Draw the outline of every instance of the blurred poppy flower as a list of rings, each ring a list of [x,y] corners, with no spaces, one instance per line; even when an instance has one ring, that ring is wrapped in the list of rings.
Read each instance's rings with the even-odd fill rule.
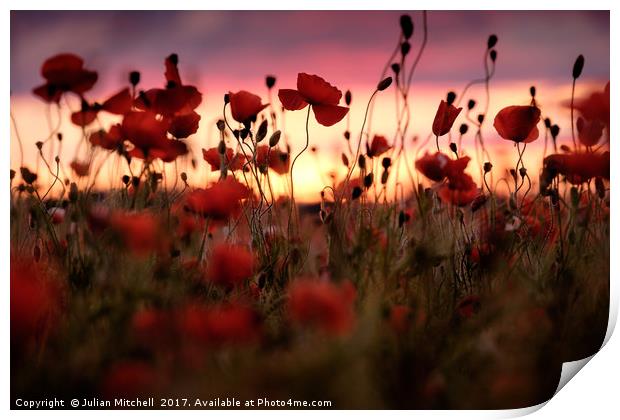
[[[146,255],[152,251],[162,249],[163,245],[163,239],[160,233],[160,228],[159,221],[156,216],[148,212],[135,213],[123,212],[119,211],[112,214],[109,218],[109,225],[122,239],[126,247],[136,254],[141,256]]]
[[[55,328],[61,308],[62,289],[60,283],[56,282],[54,278],[47,273],[48,267],[41,263],[37,264],[31,257],[12,256],[10,260],[10,332],[12,349],[20,348],[25,350],[37,345]]]
[[[208,262],[207,273],[207,279],[215,284],[226,287],[233,287],[240,284],[244,281],[249,279],[253,276],[254,272],[255,259],[253,254],[244,247],[236,245],[220,244],[214,248]]]
[[[463,177],[461,189],[456,189],[450,188],[450,184],[445,184],[441,186],[438,192],[440,198],[444,201],[460,207],[466,206],[474,201],[479,196],[480,192],[473,180],[469,175],[463,173]]]
[[[462,299],[457,305],[456,310],[456,314],[461,318],[470,318],[474,315],[479,312],[480,308],[480,298],[475,295],[469,295]]]
[[[242,170],[245,162],[245,156],[239,153],[235,154],[232,148],[226,148],[225,158],[225,162],[228,169],[232,171]],[[202,151],[203,155],[203,159],[209,164],[212,171],[219,171],[221,163],[221,157],[217,148],[215,147],[207,150],[203,148]]]
[[[80,162],[75,160],[70,163],[71,168],[78,177],[85,177],[89,175],[90,169],[90,163],[88,162]]]
[[[506,107],[499,111],[494,120],[494,126],[499,135],[504,139],[519,142],[528,143],[537,139],[539,135],[537,125],[540,119],[541,111],[535,106],[515,106]]]
[[[433,181],[438,182],[442,181],[446,175],[446,170],[451,160],[448,156],[440,152],[437,152],[433,154],[426,152],[424,156],[416,161],[415,164],[416,169],[426,177]]]
[[[554,176],[558,174],[564,175],[569,182],[576,185],[586,182],[593,178],[599,177],[609,179],[610,177],[610,152],[598,153],[589,152],[581,153],[577,152],[568,154],[553,154],[546,157],[543,162],[543,169]]]
[[[111,126],[107,132],[104,130],[99,130],[91,133],[88,138],[89,142],[94,146],[97,146],[107,150],[115,150],[122,144],[123,140],[123,135],[120,124],[116,124]]]
[[[315,75],[309,75],[305,73],[299,73],[297,80],[297,90],[291,89],[279,89],[278,96],[284,108],[291,111],[304,109],[306,106],[311,105],[318,123],[325,126],[331,126],[342,120],[350,109],[338,105],[343,93],[338,89],[330,84],[320,77]]]
[[[608,128],[610,124],[610,85],[608,81],[604,89],[605,90],[592,92],[588,97],[581,99],[575,100],[574,107],[582,116],[585,119],[589,121],[598,121],[602,123]],[[570,107],[570,101],[566,101],[564,105]]]
[[[383,154],[388,151],[391,147],[388,143],[386,138],[383,136],[375,135],[372,140],[370,147],[367,153],[369,157],[377,157]]]
[[[410,326],[411,322],[411,308],[405,305],[395,305],[390,309],[389,320],[389,324],[393,331],[397,333],[402,334],[406,333]]]
[[[107,398],[127,398],[132,399],[152,396],[160,382],[159,376],[154,368],[145,362],[139,361],[121,361],[111,366],[103,378],[101,388],[102,395]]]
[[[170,344],[173,326],[171,315],[167,312],[151,308],[146,308],[136,312],[133,317],[131,323],[131,328],[133,337],[139,344],[150,347],[158,347]]]
[[[215,220],[222,221],[228,220],[229,217],[234,216],[240,211],[241,207],[240,201],[249,197],[250,193],[247,187],[230,177],[220,181],[205,189],[197,189],[189,193],[186,197],[186,208],[190,211]]]
[[[462,109],[461,107],[457,108],[453,105],[446,102],[447,101],[442,100],[439,105],[433,122],[432,129],[433,133],[437,136],[442,136],[448,133],[451,129],[457,117]]]
[[[168,132],[178,139],[186,138],[197,132],[199,127],[199,123],[202,117],[194,111],[191,112],[184,114],[177,115],[171,118],[169,127],[168,128]]]
[[[242,124],[246,124],[255,121],[257,114],[267,107],[270,104],[262,104],[260,97],[247,91],[242,90],[235,93],[229,91],[229,98],[232,116],[234,120]]]
[[[43,64],[41,70],[41,74],[46,81],[45,84],[34,89],[33,93],[47,102],[59,102],[63,93],[72,92],[80,96],[87,91],[91,89],[96,82],[98,77],[97,72],[84,69],[84,64],[83,59],[76,55],[68,53],[64,53],[48,58]]]
[[[290,165],[290,154],[286,152],[283,152],[276,148],[272,148],[266,145],[257,146],[256,153],[256,164],[260,172],[265,173],[268,168],[281,175],[288,173]]]
[[[121,128],[125,138],[133,144],[135,148],[129,151],[129,156],[142,159],[154,159],[158,158],[166,162],[170,162],[174,160],[179,156],[186,154],[188,151],[186,144],[180,141],[169,139],[166,134],[169,125],[164,120],[160,120],[151,112],[144,112],[132,111],[125,115],[121,124]]]
[[[339,285],[330,282],[306,280],[299,280],[291,284],[289,288],[288,312],[292,321],[299,324],[316,328],[329,334],[342,334],[347,332],[352,328],[354,321],[353,305],[356,295],[355,287],[348,281]]]
[[[576,124],[578,132],[578,137],[582,145],[589,147],[596,145],[599,141],[603,134],[603,130],[604,126],[600,121],[594,119],[590,121],[585,120],[581,117],[579,117]]]

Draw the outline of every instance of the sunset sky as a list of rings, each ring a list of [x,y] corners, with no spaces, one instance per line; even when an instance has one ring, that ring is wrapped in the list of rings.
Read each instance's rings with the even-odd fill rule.
[[[366,103],[399,36],[398,11],[287,12],[163,12],[101,12],[16,12],[11,13],[11,109],[25,148],[25,165],[36,167],[35,141],[46,138],[49,131],[47,105],[31,94],[32,88],[41,84],[40,67],[45,58],[61,52],[72,52],[84,57],[86,67],[99,72],[99,80],[87,97],[91,100],[102,99],[126,86],[128,71],[139,70],[142,75],[142,88],[163,86],[163,59],[173,51],[180,56],[180,70],[185,83],[196,85],[203,94],[203,103],[198,110],[202,117],[200,131],[188,142],[199,163],[198,171],[189,173],[195,184],[204,183],[209,170],[200,153],[201,147],[214,147],[217,140],[214,123],[221,116],[222,98],[227,91],[249,90],[268,100],[263,76],[271,73],[277,77],[276,88],[294,88],[297,72],[303,72],[320,75],[343,91],[352,90],[351,132],[358,133]],[[529,87],[536,84],[543,113],[561,126],[563,135],[570,133],[569,111],[561,104],[570,97],[571,67],[579,53],[585,56],[585,69],[577,87],[577,96],[585,96],[593,89],[601,89],[609,79],[609,12],[588,12],[464,11],[460,12],[428,12],[428,44],[413,80],[412,95],[412,132],[425,139],[429,132],[437,105],[450,89],[458,93],[469,80],[484,77],[483,56],[488,36],[493,33],[499,37],[497,67],[491,86],[490,118],[503,106],[529,103]],[[315,121],[310,128],[310,143],[318,147],[320,160],[308,153],[298,163],[294,173],[301,186],[296,188],[303,200],[315,200],[326,179],[320,175],[341,167],[339,153],[347,147],[341,135],[347,125],[344,121],[330,128],[321,127]],[[391,140],[394,135],[394,90],[377,96],[371,134],[383,134]],[[305,112],[293,112],[286,115],[286,132],[295,154],[305,142]],[[498,162],[513,164],[514,149],[510,143],[498,139],[491,122],[487,122],[484,134],[488,141],[495,144],[494,155]],[[81,130],[66,121],[62,123],[64,163],[67,167],[82,136]],[[415,22],[411,56],[415,55],[422,39],[422,12],[410,12]],[[11,134],[11,167],[15,169],[21,164],[13,128]],[[526,154],[532,165],[540,159],[540,139]],[[483,102],[482,89],[472,89],[464,100],[472,98]],[[111,169],[102,171],[102,187],[110,184],[105,175],[114,173]],[[78,158],[86,160],[86,148],[78,150]],[[115,119],[105,117],[102,121],[105,127]],[[51,111],[52,125],[56,124],[56,111]],[[276,96],[271,101],[280,108]]]

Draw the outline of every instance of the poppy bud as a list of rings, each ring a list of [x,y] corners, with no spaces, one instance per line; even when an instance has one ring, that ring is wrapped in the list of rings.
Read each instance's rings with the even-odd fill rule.
[[[516,182],[517,178],[517,175],[515,169],[510,169],[510,174],[514,181],[515,180]]]
[[[60,159],[59,156],[55,156],[55,160],[54,158],[55,163],[59,164],[60,163]]]
[[[391,165],[391,159],[392,158],[386,157],[382,159],[382,164],[383,168],[388,169]]]
[[[491,171],[493,166],[490,162],[485,162],[483,168],[484,168],[484,172],[487,173]]]
[[[411,47],[410,43],[406,41],[401,44],[401,53],[404,58],[410,51]]]
[[[460,125],[459,130],[460,135],[465,135],[467,133],[468,129],[468,125],[464,123]]]
[[[138,188],[140,184],[140,179],[139,177],[133,176],[132,179],[132,185],[134,188]]]
[[[386,184],[389,176],[389,172],[387,169],[383,171],[381,178],[381,182],[384,186]]]
[[[267,133],[267,124],[268,124],[267,120],[263,120],[260,125],[257,131],[256,136],[256,143],[258,143],[264,139],[266,137]]]
[[[349,165],[349,160],[345,153],[342,153],[341,158],[343,163],[345,167],[348,167]]]
[[[59,134],[58,132],[56,136],[57,138],[57,139],[59,142],[63,140],[63,134],[59,132]]]
[[[364,155],[360,155],[358,159],[358,164],[360,168],[361,169],[365,169],[366,165],[366,157],[365,159]]]
[[[38,150],[41,150],[43,146],[43,142],[39,141],[38,140],[35,144]]]
[[[347,106],[350,106],[352,99],[352,95],[349,89],[345,93],[345,102]]]
[[[231,101],[230,100],[229,94],[225,94],[224,97],[224,103],[227,104]]]
[[[532,97],[533,99],[536,95],[536,88],[535,86],[531,86],[529,92],[530,90],[530,94]]]
[[[450,150],[454,153],[457,154],[457,145],[453,142],[452,141],[449,145]]]
[[[239,133],[240,138],[243,140],[244,140],[248,137],[249,133],[249,129],[247,128],[243,128]]]
[[[219,155],[224,156],[226,153],[226,145],[224,141],[220,141],[218,144],[217,150]]]
[[[448,105],[452,105],[454,102],[456,98],[456,93],[452,91],[449,91],[447,95],[446,101]]]
[[[350,133],[348,130],[344,132],[344,136],[346,140],[350,140]]]
[[[123,175],[121,179],[122,183],[127,186],[129,183],[131,179],[128,175]]]
[[[595,184],[597,195],[598,195],[600,199],[604,199],[606,194],[605,188],[602,177],[596,177],[595,180]]]
[[[549,129],[551,126],[551,120],[549,118],[545,118],[544,120],[544,124],[547,129]]]
[[[68,196],[70,202],[74,203],[77,201],[78,197],[78,188],[76,183],[74,182],[73,181],[70,185],[70,190]]]
[[[468,110],[472,110],[474,108],[476,104],[475,100],[471,99],[468,102],[467,106]]]
[[[585,60],[583,55],[579,55],[576,60],[573,67],[572,73],[573,79],[575,79],[579,78],[583,70]]]
[[[559,134],[560,130],[560,127],[556,124],[555,124],[550,127],[550,132],[553,138],[556,139]]]
[[[269,75],[267,75],[265,80],[267,88],[270,89],[274,87],[276,82],[276,80],[275,76]]]
[[[129,74],[129,80],[131,85],[135,87],[140,81],[140,76],[141,78],[140,72],[136,71],[131,71]]]
[[[222,120],[218,120],[216,124],[218,130],[223,131],[224,131],[225,127],[225,122]]]
[[[239,134],[240,134],[238,129],[234,129],[236,130],[233,130],[233,135],[238,141],[239,139]]]
[[[477,117],[477,122],[478,120],[479,124],[482,124],[484,120],[484,114],[479,114]]]
[[[522,178],[526,178],[525,177],[527,174],[527,169],[523,167],[522,166],[519,170],[519,173]]]
[[[363,184],[366,189],[370,188],[372,185],[374,180],[374,176],[372,172],[371,172],[364,177]]]
[[[392,83],[392,78],[390,77],[388,77],[384,79],[378,84],[377,89],[378,91],[382,91],[388,88]]]
[[[186,173],[185,172],[181,172],[180,177],[183,182],[187,182],[187,180],[188,178]]]
[[[497,51],[495,50],[491,50],[489,55],[492,61],[495,62],[497,57]]]
[[[358,199],[361,195],[362,194],[362,190],[359,186],[355,186],[352,191],[352,200],[354,200]]]
[[[497,44],[498,40],[497,36],[494,34],[493,34],[489,36],[487,43],[487,49],[491,49]]]
[[[401,15],[400,20],[400,25],[403,35],[405,39],[409,39],[412,36],[414,29],[413,21],[409,15]]]
[[[278,143],[280,139],[281,133],[281,132],[282,131],[278,130],[273,133],[272,134],[269,140],[269,146],[271,147],[275,147]]]
[[[391,64],[391,68],[395,75],[398,76],[400,72],[401,68],[400,69],[400,64],[396,63],[392,63],[394,64]]]
[[[31,172],[28,168],[24,167],[21,167],[20,170],[21,176],[24,181],[27,184],[31,184],[35,182],[37,178],[37,174]]]
[[[13,180],[16,174],[16,171],[12,169],[10,171],[10,179]]]

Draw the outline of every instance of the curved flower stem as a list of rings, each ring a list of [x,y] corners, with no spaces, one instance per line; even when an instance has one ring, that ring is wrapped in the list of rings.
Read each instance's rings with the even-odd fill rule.
[[[437,152],[440,152],[439,140],[439,136],[436,135],[436,140],[435,138],[436,142]]]
[[[571,133],[574,150],[575,152],[577,151],[577,147],[574,130],[574,98],[575,92],[576,80],[577,79],[573,78],[572,86],[571,99],[570,113],[571,123]]]
[[[288,229],[287,228],[289,238],[290,238],[291,228],[291,222],[293,215],[293,209],[295,206],[294,187],[293,172],[295,164],[300,155],[304,153],[307,149],[309,145],[309,122],[311,107],[313,106],[309,105],[307,114],[306,119],[305,127],[306,135],[306,142],[303,148],[302,148],[291,162],[290,173],[291,200],[289,212]]]

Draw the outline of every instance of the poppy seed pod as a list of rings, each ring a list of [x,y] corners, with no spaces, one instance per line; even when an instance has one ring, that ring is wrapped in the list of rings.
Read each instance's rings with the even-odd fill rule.
[[[183,182],[187,182],[187,180],[188,178],[186,173],[185,172],[181,172],[180,177]]]
[[[464,123],[460,125],[459,130],[460,135],[465,135],[467,133],[468,129],[468,125]]]
[[[404,58],[409,53],[411,49],[411,44],[410,46],[409,42],[406,41],[401,44],[401,54]]]
[[[350,90],[347,90],[345,93],[345,104],[348,106],[350,106],[352,99],[352,95]]]
[[[579,78],[583,70],[585,60],[583,55],[579,55],[576,60],[573,67],[572,73],[573,79],[575,79]]]
[[[377,85],[377,90],[379,91],[383,91],[389,87],[392,83],[392,77],[388,77],[384,79]]]
[[[391,158],[387,157],[386,157],[382,159],[382,167],[386,169],[388,169],[391,165]]]
[[[263,120],[259,126],[255,137],[256,143],[258,143],[264,139],[266,137],[268,128],[267,124],[268,124],[267,120]]]
[[[136,71],[131,71],[129,75],[129,80],[131,85],[135,87],[135,86],[139,84],[141,75],[140,76],[140,72]]]
[[[457,145],[453,142],[452,141],[449,145],[450,150],[454,153],[457,154]]]
[[[456,98],[456,93],[452,91],[449,91],[447,94],[447,96],[446,101],[448,105],[452,105],[454,102]]]
[[[556,124],[555,124],[550,127],[550,132],[553,138],[556,139],[559,134],[560,130],[560,127]]]
[[[522,178],[526,178],[525,177],[527,174],[527,169],[523,167],[522,166],[519,170],[519,173]]]
[[[276,82],[276,77],[271,75],[267,75],[265,79],[266,85],[268,89],[270,89],[274,87]]]
[[[364,155],[360,155],[358,159],[358,164],[361,170],[366,168],[366,159]]]
[[[225,122],[222,120],[218,120],[216,124],[218,130],[223,131],[224,131],[225,127]]]
[[[35,144],[38,150],[41,150],[43,146],[43,142],[39,141],[38,140]]]
[[[392,63],[391,66],[391,68],[395,75],[398,76],[400,72],[401,68],[400,69],[400,64],[396,63]]]
[[[491,49],[497,44],[498,40],[497,36],[495,34],[491,34],[488,39],[487,43],[487,47],[489,50]]]
[[[410,16],[408,15],[401,15],[400,20],[400,25],[404,38],[407,39],[411,38],[412,34],[413,34],[414,28],[413,22]]]
[[[56,136],[57,138],[57,139],[59,142],[63,140],[63,134],[59,132],[59,134],[58,132]]]
[[[484,172],[487,173],[491,171],[493,167],[493,165],[489,162],[485,162],[483,168],[484,168]]]
[[[547,129],[551,128],[551,120],[549,118],[545,118],[544,120],[544,124]]]
[[[533,99],[536,95],[536,88],[535,86],[531,86],[529,90],[532,97]]]
[[[344,137],[346,140],[350,140],[350,133],[349,131],[345,131],[344,133]]]
[[[361,195],[362,194],[362,190],[359,186],[355,186],[352,191],[352,200],[354,200],[358,199]]]
[[[275,147],[278,143],[280,139],[281,133],[281,131],[280,130],[276,130],[271,136],[269,140],[269,146],[271,147]]]
[[[490,57],[493,62],[495,62],[497,58],[497,51],[495,50],[491,50],[489,54]]]
[[[123,175],[121,179],[122,183],[127,186],[129,183],[131,179],[130,176],[126,175]]]
[[[364,177],[363,182],[364,187],[367,189],[371,187],[373,183],[374,179],[374,174],[371,172]]]
[[[468,110],[472,110],[474,108],[476,104],[475,100],[471,99],[468,102],[467,106]]]

